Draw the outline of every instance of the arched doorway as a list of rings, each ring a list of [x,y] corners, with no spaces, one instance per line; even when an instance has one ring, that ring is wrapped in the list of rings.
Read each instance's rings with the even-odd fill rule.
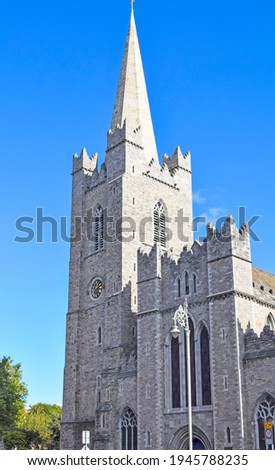
[[[184,426],[177,431],[171,439],[169,446],[171,450],[189,450],[189,433],[188,426]],[[210,440],[203,431],[193,425],[193,450],[208,450],[212,449],[212,445]]]
[[[198,438],[193,438],[193,450],[206,450],[206,448],[202,441]]]

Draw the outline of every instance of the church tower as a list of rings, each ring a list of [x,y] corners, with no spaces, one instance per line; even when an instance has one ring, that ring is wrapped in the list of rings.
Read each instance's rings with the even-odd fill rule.
[[[89,157],[84,148],[80,155],[73,156],[72,216],[69,285],[69,302],[66,331],[66,350],[61,445],[63,449],[82,449],[82,431],[91,431],[91,449],[134,449],[140,446],[141,438],[138,434],[139,410],[138,386],[139,354],[137,347],[137,314],[153,306],[157,309],[160,269],[149,271],[146,281],[152,282],[151,298],[138,300],[138,255],[155,251],[156,259],[165,253],[179,254],[184,246],[190,248],[193,242],[192,237],[191,159],[189,151],[184,155],[178,146],[171,157],[165,154],[160,165],[157,150],[134,16],[132,9],[129,27],[110,130],[107,135],[107,148],[104,162],[99,169],[97,153]],[[142,338],[138,338],[142,348]]]

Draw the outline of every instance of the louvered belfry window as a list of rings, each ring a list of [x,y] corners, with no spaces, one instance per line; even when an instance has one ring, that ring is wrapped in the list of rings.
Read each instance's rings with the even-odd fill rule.
[[[96,209],[95,218],[95,251],[98,251],[104,248],[104,215],[103,210],[100,206]]]
[[[166,222],[165,217],[165,210],[163,206],[159,201],[155,206],[154,209],[154,242],[156,243],[160,243],[161,246],[165,248],[166,246],[166,233],[165,226]]]

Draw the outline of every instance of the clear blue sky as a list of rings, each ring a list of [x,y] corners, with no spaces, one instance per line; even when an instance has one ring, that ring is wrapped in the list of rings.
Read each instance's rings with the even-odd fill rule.
[[[15,244],[15,220],[21,216],[35,217],[36,208],[42,207],[46,215],[58,218],[70,215],[71,189],[71,156],[85,146],[90,154],[98,151],[102,162],[106,145],[106,135],[110,122],[129,19],[129,0],[84,1],[12,1],[0,3],[0,90],[1,104],[0,125],[2,157],[1,208],[2,225],[1,236],[0,355],[10,355],[16,361],[22,363],[23,375],[29,389],[29,402],[61,403],[65,342],[65,317],[67,310],[67,298],[69,247],[66,242],[51,243],[49,233],[46,229],[44,243]],[[245,0],[187,2],[182,0],[168,2],[137,0],[135,6],[137,24],[159,153],[172,154],[177,144],[185,151],[192,150],[194,215],[206,214],[211,219],[218,215],[237,214],[239,205],[246,206],[248,218],[255,214],[263,216],[254,228],[262,241],[252,243],[253,260],[255,265],[274,273],[275,267],[274,243],[275,105],[275,39],[274,34],[275,0],[256,2]]]

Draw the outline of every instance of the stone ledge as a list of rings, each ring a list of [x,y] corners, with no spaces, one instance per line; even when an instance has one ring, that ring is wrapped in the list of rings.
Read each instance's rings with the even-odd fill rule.
[[[145,282],[147,282],[158,279],[159,280],[163,279],[160,277],[162,276],[154,276],[154,277],[146,279],[139,281],[136,283],[137,285],[141,284]]]
[[[95,417],[93,416],[89,417],[91,418],[68,420],[61,420],[61,425],[70,425],[75,424],[88,423],[95,422]]]
[[[111,403],[109,402],[103,402],[105,403],[100,403],[97,408],[98,411],[102,411],[107,412],[108,410],[108,412],[112,410],[113,409]]]
[[[171,188],[179,192],[180,190],[180,189],[171,184],[168,183],[149,174],[143,172],[142,175],[152,179]]]
[[[109,152],[123,144],[127,143],[132,145],[141,150],[145,150],[143,149],[145,148],[127,139],[125,139],[115,145],[111,147],[106,150],[106,154],[109,153]]]
[[[139,313],[139,312],[136,313],[136,317],[141,318],[147,315],[150,315],[154,313],[159,313],[159,309],[151,309],[153,310],[144,311]]]
[[[250,264],[252,264],[252,261],[236,255],[231,253],[231,254],[224,256],[209,260],[207,260],[208,265],[209,264],[212,263],[229,258],[234,258],[238,259],[242,261],[244,261]]]
[[[86,194],[90,191],[91,191],[106,183],[107,183],[107,179],[103,180],[105,181],[98,182],[100,183],[93,185],[95,186],[87,187],[86,190],[83,192]]]
[[[109,375],[118,374],[119,372],[119,368],[112,368],[108,369],[105,369],[103,370],[101,375]]]
[[[275,357],[275,349],[273,350],[265,350],[248,352],[244,354],[243,361],[247,361],[251,360],[268,358],[271,357]]]
[[[192,407],[192,413],[208,413],[213,412],[213,405],[207,405],[205,406],[200,406]],[[169,415],[184,414],[188,414],[188,408],[184,407],[185,408],[173,409],[168,409],[164,410],[164,415]]]
[[[130,377],[136,377],[137,375],[137,371],[135,370],[133,371],[121,372],[118,377],[118,379],[124,379]]]
[[[105,434],[99,432],[95,434],[94,441],[96,442],[100,442],[105,441],[103,442],[109,441],[111,440],[111,436],[108,434],[107,433]]]

